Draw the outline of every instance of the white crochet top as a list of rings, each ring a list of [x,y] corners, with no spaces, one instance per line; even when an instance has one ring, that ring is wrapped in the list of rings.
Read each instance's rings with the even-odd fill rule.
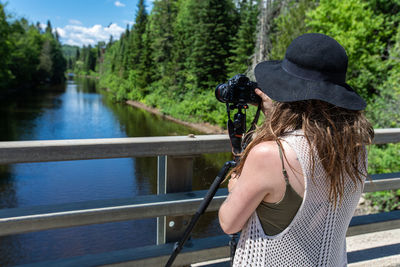
[[[347,266],[347,259],[345,237],[348,226],[356,208],[363,188],[363,183],[355,190],[353,182],[349,180],[345,185],[342,203],[337,205],[336,211],[333,203],[329,201],[329,184],[322,166],[317,161],[313,180],[311,176],[310,157],[310,149],[306,139],[299,130],[281,138],[293,148],[297,155],[301,165],[305,181],[305,191],[303,201],[296,215],[288,227],[282,232],[274,236],[269,236],[264,233],[256,212],[254,212],[242,230],[234,260],[234,266]],[[363,169],[363,174],[367,172]]]

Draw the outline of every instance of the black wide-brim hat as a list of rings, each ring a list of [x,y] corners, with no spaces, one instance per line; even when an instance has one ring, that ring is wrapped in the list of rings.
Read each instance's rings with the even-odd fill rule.
[[[363,110],[366,106],[366,102],[345,82],[348,60],[345,50],[337,41],[330,37],[322,34],[314,33],[309,33],[297,37],[287,48],[284,60],[276,61],[265,61],[260,63],[256,66],[254,71],[258,87],[272,99],[279,102],[290,102],[315,99],[324,101],[339,107],[351,110]]]

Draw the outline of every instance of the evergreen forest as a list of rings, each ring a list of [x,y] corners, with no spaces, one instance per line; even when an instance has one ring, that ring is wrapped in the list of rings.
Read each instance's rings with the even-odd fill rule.
[[[320,32],[331,36],[344,46],[349,56],[349,66],[347,81],[368,103],[367,113],[375,128],[399,127],[400,115],[396,108],[399,104],[400,42],[399,19],[400,1],[370,0],[350,0],[346,1],[334,0],[251,1],[247,0],[206,0],[202,1],[190,0],[158,0],[153,2],[153,7],[150,13],[146,13],[146,4],[144,0],[140,0],[137,7],[137,13],[134,25],[127,28],[118,41],[111,39],[106,43],[102,42],[94,47],[89,46],[81,48],[68,58],[68,67],[75,73],[99,77],[101,86],[110,90],[118,101],[133,100],[139,101],[149,106],[159,108],[162,112],[187,121],[208,122],[224,126],[226,121],[225,106],[215,100],[214,92],[216,85],[225,82],[235,74],[243,73],[251,77],[254,65],[262,60],[283,58],[286,48],[295,37],[306,32]]]
[[[214,92],[216,85],[225,82],[235,74],[243,73],[253,78],[252,70],[257,63],[264,60],[283,59],[286,48],[292,40],[303,33],[314,32],[324,33],[334,38],[346,49],[349,59],[347,82],[368,102],[366,114],[375,128],[400,128],[400,39],[400,0],[200,0],[154,0],[151,11],[147,12],[145,0],[138,0],[134,26],[127,25],[125,32],[116,41],[112,37],[106,42],[100,42],[94,46],[75,47],[63,46],[65,60],[60,53],[61,45],[49,22],[44,32],[36,25],[31,25],[23,19],[10,21],[0,3],[0,53],[2,57],[0,64],[0,88],[19,86],[23,84],[37,84],[43,82],[59,82],[66,66],[74,74],[98,77],[101,87],[110,91],[116,101],[134,100],[158,109],[163,113],[185,121],[210,123],[225,126],[226,120],[226,106],[215,99]],[[387,144],[370,147],[370,173],[400,172],[400,144]],[[400,191],[385,192],[377,198],[370,196],[373,203],[387,210],[400,209]],[[250,110],[248,115],[254,114],[254,110]]]
[[[60,83],[65,80],[66,61],[62,52],[62,48],[57,31],[54,34],[50,21],[48,21],[44,31],[38,22],[36,25],[29,23],[25,18],[16,19],[5,13],[4,4],[0,4],[0,54],[1,58],[0,63],[0,94],[4,95],[9,92],[18,89],[22,89],[34,87],[43,84],[55,84]]]

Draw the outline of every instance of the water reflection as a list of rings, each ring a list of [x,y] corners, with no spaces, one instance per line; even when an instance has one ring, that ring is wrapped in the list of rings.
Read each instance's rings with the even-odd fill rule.
[[[12,172],[10,166],[4,166],[0,165],[0,209],[7,208],[13,208],[18,206],[17,198],[16,195],[16,185],[14,177]]]
[[[164,120],[160,117],[121,103],[114,103],[107,92],[96,89],[96,80],[83,79],[76,81],[68,81],[65,86],[36,89],[0,102],[0,111],[2,118],[0,125],[0,141],[27,140],[39,140],[89,138],[109,138],[147,136],[184,135],[198,132],[180,125]],[[26,206],[43,205],[102,199],[127,198],[139,195],[155,194],[157,187],[156,175],[157,169],[157,160],[154,156],[144,158],[130,158],[19,164],[0,166],[0,208],[12,208]],[[154,244],[156,239],[156,219],[150,219],[44,231],[10,236],[0,237],[0,266],[6,266],[102,252]],[[194,159],[193,190],[208,189],[222,164],[231,158],[229,154],[199,156]],[[221,234],[216,224],[216,213],[203,215],[193,233],[193,237],[200,237],[206,234]]]

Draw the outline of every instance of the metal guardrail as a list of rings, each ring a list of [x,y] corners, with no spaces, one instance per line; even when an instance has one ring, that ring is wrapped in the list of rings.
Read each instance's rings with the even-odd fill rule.
[[[134,198],[106,200],[88,201],[69,204],[49,205],[45,206],[20,208],[0,210],[0,236],[14,234],[43,230],[103,223],[116,222],[130,220],[152,218],[163,216],[170,216],[188,214],[194,214],[197,210],[206,192],[203,190],[184,193],[173,193],[162,195],[138,196]],[[220,189],[210,205],[208,211],[217,211],[227,195],[227,189]]]
[[[165,216],[172,216],[184,214],[193,214],[197,209],[206,191],[195,191],[183,193],[171,193],[169,192],[190,191],[191,181],[192,161],[187,159],[192,155],[207,153],[227,152],[231,151],[229,139],[226,135],[201,135],[193,136],[99,139],[73,140],[34,141],[0,142],[0,164],[95,159],[133,157],[158,156],[159,160],[158,174],[159,190],[160,195],[142,196],[131,199],[120,199],[74,203],[58,205],[0,210],[0,236],[28,232],[67,227],[128,220],[159,217],[161,225],[166,223]],[[400,188],[400,172],[391,174],[379,174],[372,177],[374,182],[366,182],[364,192],[369,192]],[[374,144],[396,143],[400,141],[400,129],[376,129],[375,134]],[[212,211],[217,210],[226,197],[227,193],[226,189],[220,189],[207,210]],[[400,224],[400,218],[388,224],[380,224],[380,229],[398,228]],[[366,228],[359,227],[353,233],[373,231],[373,225]],[[202,259],[213,257],[214,253],[204,253],[199,247],[199,254],[203,255]],[[164,235],[160,244],[170,241],[166,236],[165,230],[159,230],[159,234]],[[151,259],[140,259],[141,264],[151,263]],[[221,253],[217,255],[223,258],[224,249],[220,249]],[[191,251],[192,258],[196,258],[196,252]]]
[[[34,141],[22,141],[0,142],[0,164],[6,164],[32,162],[62,161],[73,160],[114,158],[133,157],[142,157],[162,155],[176,156],[201,154],[208,153],[229,152],[231,151],[229,139],[227,135],[199,135],[195,136],[185,136],[122,138],[92,139],[60,140]],[[375,133],[374,144],[396,143],[400,142],[400,128],[395,128],[391,129],[376,129]]]
[[[116,222],[130,220],[152,218],[164,216],[173,216],[187,214],[194,214],[197,210],[206,192],[205,190],[182,193],[173,193],[162,195],[140,196],[134,198],[92,201],[88,201],[69,204],[50,205],[37,207],[33,207],[9,209],[0,210],[0,236],[52,229],[79,226],[102,223]],[[372,177],[374,182],[367,181],[364,188],[364,192],[370,192],[400,188],[400,173],[394,173],[384,178],[377,180]],[[217,211],[226,198],[228,193],[226,189],[220,189],[212,201],[207,211]]]
[[[199,135],[197,136],[180,136],[148,137],[93,139],[59,140],[33,141],[20,141],[0,142],[0,164],[4,164],[36,162],[61,161],[95,159],[134,157],[145,157],[161,155],[178,156],[192,155],[210,153],[227,152],[231,151],[229,138],[225,135]]]

